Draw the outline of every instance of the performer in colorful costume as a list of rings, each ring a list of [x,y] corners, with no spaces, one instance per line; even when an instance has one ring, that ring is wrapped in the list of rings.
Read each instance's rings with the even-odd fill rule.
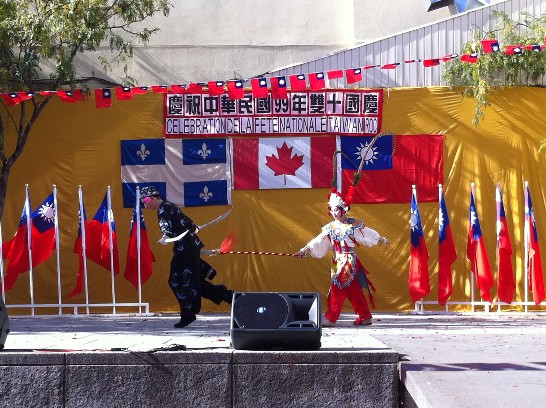
[[[341,313],[345,299],[349,298],[355,312],[358,316],[353,323],[358,326],[372,324],[372,317],[362,288],[367,289],[373,307],[373,297],[370,291],[375,290],[368,277],[368,273],[363,266],[355,252],[355,248],[359,244],[370,247],[378,244],[389,245],[389,241],[374,230],[366,226],[363,221],[348,217],[347,213],[350,208],[350,204],[355,186],[351,186],[345,200],[333,187],[328,204],[330,213],[334,220],[322,228],[321,233],[293,255],[299,258],[305,257],[309,254],[316,258],[321,258],[331,250],[335,253],[332,259],[331,274],[332,281],[327,299],[327,305],[328,309],[323,320],[323,326],[334,326]]]

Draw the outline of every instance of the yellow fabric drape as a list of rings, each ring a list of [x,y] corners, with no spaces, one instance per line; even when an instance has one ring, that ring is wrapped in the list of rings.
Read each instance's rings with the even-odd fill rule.
[[[490,261],[496,278],[496,234],[495,185],[499,182],[504,191],[504,201],[514,252],[517,287],[515,301],[523,301],[523,237],[524,215],[523,181],[529,180],[540,241],[546,252],[546,215],[544,205],[546,181],[541,178],[546,156],[537,150],[544,137],[546,88],[505,88],[494,94],[479,128],[471,125],[475,101],[462,98],[459,91],[442,87],[392,89],[385,93],[382,129],[397,134],[445,134],[444,167],[444,190],[458,256],[453,269],[454,290],[450,301],[466,301],[470,300],[470,274],[466,251],[470,182],[476,183],[478,210]],[[51,192],[53,183],[57,185],[60,234],[60,250],[63,302],[74,286],[78,264],[72,249],[77,233],[78,209],[78,185],[82,185],[88,220],[93,217],[109,184],[112,189],[113,208],[120,251],[121,272],[116,279],[116,302],[137,302],[137,292],[123,277],[132,209],[122,208],[120,165],[120,139],[158,138],[163,136],[163,96],[159,94],[136,95],[132,101],[113,101],[113,108],[97,110],[93,102],[69,104],[54,99],[35,124],[24,152],[12,170],[2,224],[3,240],[9,240],[16,230],[24,200],[24,184],[29,183],[32,203],[35,207]],[[294,252],[315,236],[330,219],[326,206],[328,189],[232,191],[233,212],[227,219],[202,231],[200,236],[208,248],[217,248],[228,233],[233,233],[238,239],[236,250]],[[407,185],[408,204],[352,205],[351,214],[390,239],[390,247],[357,248],[359,255],[377,289],[376,299],[378,311],[403,311],[413,308],[408,291],[408,278],[410,239],[409,225],[411,185]],[[320,292],[324,301],[329,285],[329,259],[296,259],[291,257],[248,255],[220,255],[206,260],[219,270],[214,281],[239,291]],[[145,211],[145,217],[156,260],[152,277],[143,287],[143,300],[150,302],[152,312],[177,311],[177,304],[167,284],[171,248],[154,244],[160,235],[155,212]],[[431,293],[425,300],[437,300],[438,203],[420,203],[419,208],[430,258]],[[34,294],[36,303],[57,303],[56,255],[34,270]],[[90,303],[111,302],[111,284],[109,272],[88,261]],[[29,303],[28,273],[20,276],[15,288],[7,293],[7,304]],[[227,211],[227,207],[183,209],[199,225]],[[203,301],[203,311],[225,311],[229,308]],[[14,137],[13,129],[8,127],[7,146],[9,153]],[[70,299],[75,303],[84,302],[83,294]],[[358,188],[366,188],[364,178]],[[11,123],[4,115],[4,123]]]

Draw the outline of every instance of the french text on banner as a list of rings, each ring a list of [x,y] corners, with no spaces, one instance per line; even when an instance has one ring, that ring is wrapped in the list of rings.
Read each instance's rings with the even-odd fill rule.
[[[211,95],[207,93],[195,94],[165,94],[164,134],[168,138],[183,138],[231,135],[258,136],[274,136],[307,134],[314,135],[326,134],[375,135],[381,131],[383,90],[336,90],[316,92],[308,91],[288,92],[287,99],[274,99],[269,95],[263,98],[256,98],[250,93],[245,94],[244,98],[231,101],[227,95]]]

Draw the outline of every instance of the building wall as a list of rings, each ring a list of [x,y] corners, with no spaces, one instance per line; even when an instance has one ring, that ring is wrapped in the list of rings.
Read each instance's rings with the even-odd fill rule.
[[[185,0],[176,2],[168,17],[156,16],[147,23],[147,27],[159,27],[161,31],[152,36],[148,45],[136,47],[134,58],[129,63],[129,72],[141,86],[166,83],[187,83],[191,81],[208,81],[251,77],[284,67],[312,60],[414,27],[447,17],[454,12],[452,7],[445,7],[432,12],[427,12],[430,3],[425,0],[372,0],[299,1],[281,0],[273,2],[265,0]],[[96,61],[96,54],[88,54],[79,58],[79,73],[81,77],[94,76],[117,83],[123,81],[123,73],[120,67],[107,74],[102,73]],[[106,46],[101,52],[110,53]]]

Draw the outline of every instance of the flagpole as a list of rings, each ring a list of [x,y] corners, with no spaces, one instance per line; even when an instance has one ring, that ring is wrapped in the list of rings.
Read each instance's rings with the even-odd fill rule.
[[[2,221],[0,221],[0,275],[2,278],[2,301],[3,299],[5,305],[6,301],[6,289],[4,285],[4,254],[2,251],[2,246],[4,242],[3,240],[2,242]]]
[[[439,205],[438,220],[442,220],[442,208],[441,204],[443,195],[443,188],[442,184],[438,184],[438,201]],[[445,305],[444,305],[446,314],[448,311],[448,302],[446,301]],[[438,259],[438,275],[439,277],[440,267],[440,263]],[[440,223],[439,226],[439,237],[438,235],[439,241],[439,245],[440,243]],[[438,299],[439,301],[439,297],[438,295]]]
[[[81,185],[79,185],[78,192],[79,198],[80,226],[82,245],[82,258],[84,269],[85,298],[86,302],[86,314],[89,315],[90,313],[89,304],[88,281],[87,271],[86,252],[86,219],[84,207],[83,202],[83,194]]]
[[[472,269],[472,264],[471,267],[471,310],[474,314],[475,310],[475,308],[474,301],[475,301],[474,296],[474,275],[478,275],[477,274],[476,270],[473,274]],[[474,202],[474,204],[477,208],[477,205],[475,199],[475,185],[472,181],[471,186],[471,191],[472,199]],[[472,228],[472,225],[469,227]]]
[[[528,292],[529,278],[528,274],[529,264],[529,256],[530,234],[531,233],[530,228],[528,217],[529,210],[528,193],[528,181],[524,181],[524,204],[525,212],[524,235],[524,306],[525,313],[529,312],[528,311]]]
[[[60,250],[59,235],[58,216],[57,193],[57,188],[55,184],[53,186],[53,196],[54,216],[55,238],[56,249],[57,267],[57,273],[58,293],[59,311],[59,315],[62,315],[62,310],[61,303],[62,305],[61,283],[60,260]]]
[[[2,248],[3,244],[2,235],[2,224],[0,220],[0,271],[1,283],[2,295],[2,299],[5,304],[5,294],[4,275],[3,254]]]
[[[135,200],[136,217],[137,225],[136,223],[137,251],[137,265],[138,287],[138,292],[139,314],[143,313],[142,312],[142,306],[140,305],[142,302],[142,293],[141,270],[141,232],[140,227],[141,229],[140,214],[140,190],[138,185],[136,188],[136,202]]]
[[[30,289],[31,311],[31,315],[34,315],[34,302],[33,279],[32,254],[32,244],[31,242],[32,220],[30,212],[29,185],[25,183],[26,194],[25,211],[27,219],[27,239],[29,262],[29,283]]]
[[[412,184],[412,194],[415,198],[415,202],[417,205],[418,200],[417,199],[416,185],[414,184]],[[423,298],[420,298],[419,302],[420,300],[422,303]],[[411,219],[410,221],[410,227],[411,225]],[[410,208],[410,212],[411,214],[411,210]],[[410,230],[411,232],[411,227]]]
[[[110,185],[107,188],[107,201],[108,223],[109,237],[110,255],[111,277],[112,294],[113,306],[113,313],[115,316],[116,312],[115,286],[114,275],[115,274],[114,265],[113,239],[112,223],[113,217],[111,206],[111,194]]]
[[[496,215],[497,213],[496,222],[497,245],[496,252],[497,276],[497,291],[498,293],[498,284],[500,276],[500,247],[499,243],[500,237],[500,200],[501,195],[500,186],[497,182],[495,191],[496,195]],[[497,313],[501,311],[501,301],[497,292]]]

